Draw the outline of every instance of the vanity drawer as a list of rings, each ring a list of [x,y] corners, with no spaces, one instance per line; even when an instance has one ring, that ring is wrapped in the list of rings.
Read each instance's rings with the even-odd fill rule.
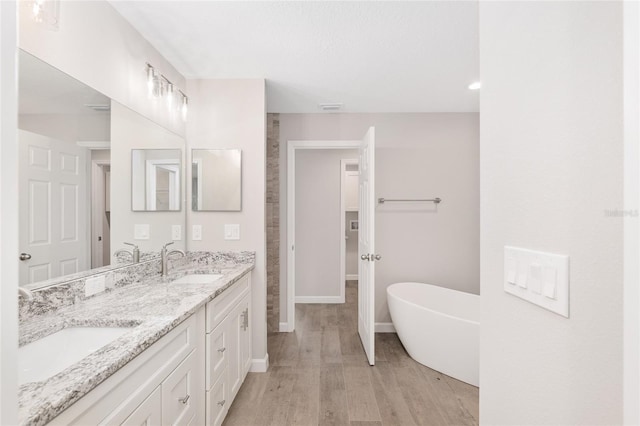
[[[206,426],[217,426],[221,425],[225,417],[228,407],[228,394],[227,385],[224,374],[207,393],[206,391]]]
[[[214,330],[218,324],[220,324],[225,317],[242,298],[245,293],[249,291],[250,279],[250,273],[243,277],[220,295],[206,305],[206,332],[208,333]]]
[[[227,324],[223,322],[213,332],[206,334],[206,390],[210,389],[213,385],[221,376],[227,367],[229,354],[228,346],[230,342]]]
[[[161,384],[162,394],[162,425],[187,425],[192,423],[196,416],[197,394],[198,390],[196,384],[195,376],[198,371],[197,357],[194,350]]]

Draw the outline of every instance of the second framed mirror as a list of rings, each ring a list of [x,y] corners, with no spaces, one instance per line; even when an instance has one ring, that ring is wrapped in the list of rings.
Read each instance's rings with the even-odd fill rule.
[[[242,205],[242,152],[238,149],[192,149],[192,211],[241,211]]]

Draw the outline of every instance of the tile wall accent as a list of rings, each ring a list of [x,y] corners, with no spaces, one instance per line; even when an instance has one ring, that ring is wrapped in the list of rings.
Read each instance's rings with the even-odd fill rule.
[[[279,256],[280,242],[279,187],[280,183],[279,174],[279,133],[279,114],[267,114],[266,185],[266,229],[267,265],[267,332],[279,332],[279,301],[280,285],[279,281],[280,271],[280,261]]]

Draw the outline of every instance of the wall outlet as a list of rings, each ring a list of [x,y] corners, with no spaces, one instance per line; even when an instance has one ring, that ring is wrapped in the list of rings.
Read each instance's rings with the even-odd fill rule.
[[[176,241],[181,240],[181,225],[172,225],[172,240]]]
[[[202,240],[202,226],[200,225],[193,225],[192,228],[192,240],[194,241],[198,241]]]
[[[224,239],[227,240],[240,240],[240,231],[239,224],[225,224],[224,233]]]
[[[150,237],[150,225],[148,224],[135,224],[134,227],[134,239],[137,240],[148,240]]]
[[[104,274],[86,279],[85,284],[85,298],[105,291],[106,285],[105,278]]]

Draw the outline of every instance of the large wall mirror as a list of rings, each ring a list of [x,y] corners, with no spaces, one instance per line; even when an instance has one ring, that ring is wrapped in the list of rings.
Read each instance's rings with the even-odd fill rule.
[[[180,225],[183,230],[186,221],[184,211],[158,214],[153,219],[131,211],[131,154],[135,147],[178,149],[181,168],[185,140],[26,52],[19,50],[19,111],[18,124],[19,154],[19,253],[15,254],[20,266],[20,285],[29,288],[39,288],[50,284],[57,278],[71,274],[89,275],[92,269],[114,267],[113,252],[124,247],[124,241],[138,244],[143,252],[154,252],[171,239],[172,226]],[[134,240],[134,226],[140,223],[151,226],[150,234],[146,240]],[[176,246],[184,248],[184,240],[176,242]]]
[[[202,149],[192,149],[192,211],[241,211],[242,189],[242,154],[240,149],[216,149],[212,150]]]

